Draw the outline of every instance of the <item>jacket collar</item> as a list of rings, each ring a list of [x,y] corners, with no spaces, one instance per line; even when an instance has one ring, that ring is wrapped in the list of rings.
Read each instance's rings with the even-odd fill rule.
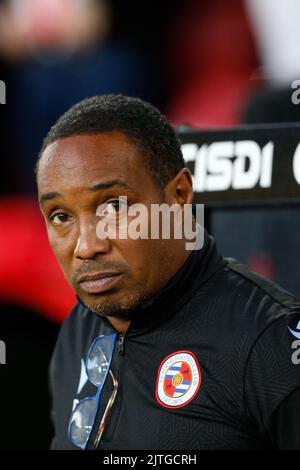
[[[204,244],[201,250],[191,251],[191,253],[183,265],[177,272],[159,292],[145,301],[131,312],[131,322],[125,336],[138,334],[155,327],[174,314],[180,307],[184,305],[197,289],[207,281],[213,274],[228,262],[218,253],[214,240],[205,229],[204,238]],[[80,298],[77,298],[80,304],[87,308]],[[107,318],[102,317],[105,322],[111,325]]]

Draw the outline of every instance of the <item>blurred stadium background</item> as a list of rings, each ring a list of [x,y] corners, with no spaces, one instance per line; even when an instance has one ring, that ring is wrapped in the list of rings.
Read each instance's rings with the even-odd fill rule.
[[[0,365],[0,449],[48,448],[52,432],[49,413],[50,406],[47,380],[48,364],[60,324],[74,303],[74,295],[67,285],[51,252],[37,202],[33,168],[43,138],[54,121],[75,102],[92,95],[107,93],[121,93],[142,98],[159,107],[175,126],[185,126],[202,131],[233,128],[248,124],[256,126],[300,122],[300,107],[291,102],[291,83],[300,78],[300,30],[298,24],[300,5],[299,0],[232,0],[228,2],[220,0],[166,0],[162,2],[129,0],[0,0],[0,79],[6,83],[6,105],[0,105],[0,129],[2,177],[0,207],[0,338],[7,344],[7,365]],[[209,227],[224,255],[238,258],[260,273],[278,282],[299,296],[300,258],[298,251],[299,208],[277,203],[260,207],[243,205],[241,200],[238,208],[227,207],[211,208],[208,217]]]

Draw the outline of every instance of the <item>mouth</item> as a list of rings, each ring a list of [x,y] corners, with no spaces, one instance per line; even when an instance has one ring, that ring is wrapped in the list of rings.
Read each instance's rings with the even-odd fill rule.
[[[96,274],[92,275],[88,275],[82,276],[79,280],[79,285],[83,291],[89,294],[97,294],[105,292],[111,289],[116,286],[116,285],[120,280],[124,273],[106,272]]]

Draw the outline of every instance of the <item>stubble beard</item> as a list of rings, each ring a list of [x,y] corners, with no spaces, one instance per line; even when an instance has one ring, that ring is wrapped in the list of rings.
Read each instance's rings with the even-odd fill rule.
[[[85,302],[85,305],[92,311],[98,315],[102,317],[114,317],[125,320],[132,320],[134,315],[141,304],[150,297],[144,293],[136,294],[129,294],[125,295],[119,300],[110,300],[106,299],[101,302],[94,304],[92,304]]]

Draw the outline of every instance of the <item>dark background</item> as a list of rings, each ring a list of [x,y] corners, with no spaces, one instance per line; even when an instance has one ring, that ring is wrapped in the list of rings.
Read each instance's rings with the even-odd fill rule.
[[[7,103],[0,106],[1,177],[0,196],[0,338],[7,345],[7,365],[0,365],[0,449],[45,449],[49,447],[52,434],[49,412],[50,400],[48,393],[48,366],[60,325],[73,304],[74,296],[64,280],[49,248],[45,230],[37,205],[33,168],[43,138],[56,119],[74,103],[88,96],[105,93],[122,93],[148,100],[164,112],[174,126],[186,125],[203,132],[202,138],[207,140],[206,130],[230,129],[246,124],[300,122],[299,107],[291,102],[291,82],[300,78],[300,48],[300,37],[291,38],[289,47],[295,47],[293,68],[284,63],[280,68],[286,71],[285,80],[280,79],[281,71],[268,68],[271,56],[276,58],[276,44],[266,53],[259,27],[249,10],[250,0],[202,0],[128,1],[116,0],[106,1],[110,15],[100,14],[106,33],[99,27],[98,36],[87,44],[82,44],[75,53],[65,52],[61,55],[63,39],[39,30],[39,24],[34,23],[30,35],[21,36],[9,10],[11,0],[0,0],[0,79],[5,81],[7,88]],[[206,226],[216,238],[219,249],[226,256],[233,256],[248,264],[250,268],[276,281],[299,296],[300,261],[298,247],[299,207],[278,201],[274,205],[257,206],[257,200],[250,208],[242,194],[239,206],[206,208]],[[276,35],[283,40],[290,31],[300,30],[292,27],[294,19],[300,18],[290,1],[285,0],[285,22],[276,25]],[[279,2],[274,0],[272,10],[260,15],[263,25],[270,27],[273,16],[280,10]],[[293,185],[283,176],[276,190],[289,192]],[[46,0],[39,0],[44,6],[43,20],[50,17]],[[289,137],[284,135],[281,140],[283,150],[288,145]],[[276,158],[286,159],[291,157],[283,151]],[[91,1],[90,5],[103,4],[100,0]],[[219,134],[211,134],[211,140]],[[293,186],[297,196],[298,187]],[[298,134],[294,132],[294,143]]]

